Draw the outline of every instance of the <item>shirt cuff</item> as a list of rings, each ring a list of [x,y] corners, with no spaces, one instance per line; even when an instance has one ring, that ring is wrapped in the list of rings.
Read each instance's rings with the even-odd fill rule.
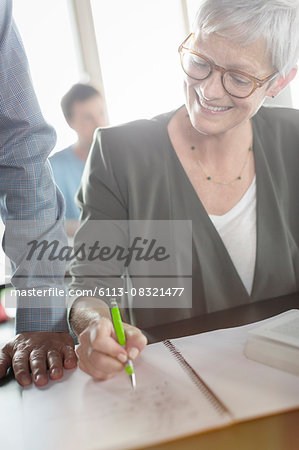
[[[77,295],[72,295],[74,296],[68,295],[67,298],[67,319],[68,325],[70,329],[71,330],[72,330],[70,322],[70,316],[71,310],[75,301],[81,296]]]
[[[17,299],[16,328],[16,333],[40,331],[49,332],[69,332],[67,317],[66,298],[64,294],[63,296],[40,298],[28,296]]]

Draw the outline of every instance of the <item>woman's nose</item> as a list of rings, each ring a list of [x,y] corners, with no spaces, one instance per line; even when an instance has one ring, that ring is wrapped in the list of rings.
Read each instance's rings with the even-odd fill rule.
[[[219,99],[226,95],[226,92],[223,87],[221,79],[221,74],[219,71],[215,70],[209,75],[209,77],[204,80],[200,81],[199,84],[200,90],[204,98],[208,100]]]

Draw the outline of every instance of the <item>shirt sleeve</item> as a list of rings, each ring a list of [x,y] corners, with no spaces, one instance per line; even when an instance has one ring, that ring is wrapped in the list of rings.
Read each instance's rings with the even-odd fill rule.
[[[47,251],[41,260],[35,259],[28,260],[29,241],[34,239],[38,241],[42,239],[51,242],[57,241],[60,247],[67,244],[64,226],[64,201],[60,192],[56,187],[47,158],[56,141],[55,131],[43,119],[31,81],[27,60],[21,40],[12,18],[12,0],[0,0],[0,156],[0,212],[5,225],[4,243],[3,247],[12,264],[12,283],[21,294],[17,299],[16,332],[35,331],[67,331],[65,295],[56,295],[64,285],[65,262],[59,259],[49,260]],[[32,294],[32,288],[41,288],[38,295]]]

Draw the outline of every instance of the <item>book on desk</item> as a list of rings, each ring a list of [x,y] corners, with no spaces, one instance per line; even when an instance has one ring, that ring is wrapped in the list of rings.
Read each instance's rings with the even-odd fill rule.
[[[103,382],[96,382],[78,369],[65,373],[64,378],[61,382],[50,382],[49,386],[38,389],[34,385],[24,389],[22,394],[24,437],[25,448],[29,450],[55,448],[62,449],[112,449],[139,448],[174,439],[228,426],[239,422],[299,408],[299,377],[245,358],[244,349],[250,330],[257,327],[257,323],[249,325],[166,341],[147,346],[135,363],[137,382],[137,388],[134,392],[125,373],[121,373],[114,378]],[[286,317],[293,312],[285,312],[280,317]],[[273,318],[260,323],[269,324]]]
[[[294,310],[285,316],[283,315],[265,324],[250,331],[249,337],[246,343],[244,352],[247,357],[261,363],[266,364],[279,369],[284,370],[299,376],[299,310]]]

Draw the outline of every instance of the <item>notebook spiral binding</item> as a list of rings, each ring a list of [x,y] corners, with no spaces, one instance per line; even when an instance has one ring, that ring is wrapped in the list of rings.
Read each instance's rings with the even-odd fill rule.
[[[181,353],[170,340],[166,340],[162,342],[166,347],[176,359],[179,364],[188,375],[193,382],[199,389],[201,392],[210,403],[217,412],[221,415],[228,414],[232,416],[231,412],[229,410],[223,403],[211,390],[185,359]]]

